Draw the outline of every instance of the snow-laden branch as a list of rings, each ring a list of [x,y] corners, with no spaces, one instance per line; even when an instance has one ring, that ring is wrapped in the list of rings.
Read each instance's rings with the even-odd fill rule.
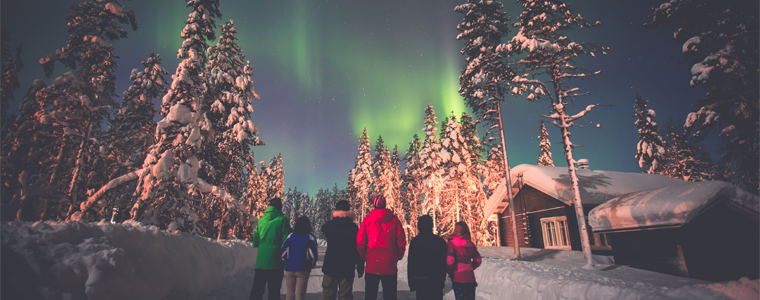
[[[584,116],[589,112],[593,110],[593,108],[600,105],[601,104],[591,104],[593,105],[588,105],[584,110],[568,118],[568,121],[573,121],[578,119]]]
[[[98,199],[107,191],[125,183],[136,179],[140,177],[147,168],[142,169],[138,170],[125,174],[110,181],[91,196],[84,202],[80,203],[80,209],[82,212],[86,211],[90,209],[96,204]]]

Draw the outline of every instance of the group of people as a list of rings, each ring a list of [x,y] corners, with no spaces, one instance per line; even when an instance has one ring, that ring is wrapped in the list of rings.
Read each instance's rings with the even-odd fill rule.
[[[323,274],[323,299],[353,299],[352,293],[355,274],[360,278],[365,275],[365,299],[375,300],[382,284],[383,300],[396,299],[398,264],[405,254],[406,234],[401,223],[391,210],[386,208],[386,199],[379,195],[372,198],[373,210],[363,219],[359,227],[354,222],[356,217],[347,201],[343,200],[337,202],[332,219],[323,225],[321,230],[325,237],[327,244],[322,270]],[[254,279],[250,299],[261,300],[266,288],[269,292],[268,299],[280,299],[280,291],[283,278],[286,282],[286,300],[305,299],[309,275],[318,260],[317,241],[313,234],[310,220],[305,216],[298,217],[292,230],[282,211],[282,199],[274,198],[269,201],[269,206],[255,228],[252,244],[258,248]],[[457,222],[452,236],[448,242],[443,238],[434,234],[432,217],[425,215],[418,218],[418,235],[410,241],[407,270],[410,290],[416,292],[416,299],[442,299],[447,273],[451,279],[456,299],[475,299],[476,282],[474,271],[483,262],[476,246],[471,242],[469,228],[465,222]]]

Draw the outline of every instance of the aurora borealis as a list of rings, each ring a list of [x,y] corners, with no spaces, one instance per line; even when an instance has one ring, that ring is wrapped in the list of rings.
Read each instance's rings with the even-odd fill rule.
[[[453,10],[465,0],[375,1],[322,0],[247,1],[243,0],[221,0],[222,17],[217,24],[233,18],[238,32],[238,42],[253,66],[255,87],[262,100],[255,102],[252,117],[266,146],[254,147],[256,159],[268,162],[272,156],[283,153],[286,188],[297,188],[313,195],[320,188],[344,187],[357,154],[358,136],[366,125],[373,147],[380,134],[391,149],[396,145],[403,156],[414,133],[421,134],[425,105],[433,104],[439,122],[452,111],[459,117],[466,108],[458,92],[458,77],[465,58],[459,52],[463,44],[456,40],[456,26],[463,18]],[[581,120],[582,125],[600,124],[600,128],[572,128],[572,142],[585,146],[575,148],[575,158],[589,158],[592,170],[639,171],[635,156],[638,138],[632,115],[635,95],[639,93],[657,113],[656,121],[662,125],[673,119],[679,126],[704,90],[689,88],[690,68],[677,62],[682,58],[680,45],[673,42],[671,29],[648,30],[642,27],[650,10],[666,0],[630,1],[571,0],[567,3],[589,21],[601,21],[602,26],[570,32],[575,40],[611,47],[608,55],[580,59],[584,67],[603,71],[597,78],[569,83],[592,94],[577,98],[571,114],[593,102],[611,105],[598,108]],[[2,1],[2,25],[12,33],[11,48],[23,43],[21,83],[10,106],[13,112],[34,79],[45,79],[37,60],[63,46],[67,37],[65,16],[69,7],[81,1],[28,0],[24,1]],[[189,12],[182,0],[133,0],[120,3],[135,12],[139,28],[114,44],[119,57],[118,94],[129,86],[128,74],[153,52],[161,56],[164,67],[172,73],[177,67],[176,52],[182,42],[179,35]],[[532,103],[522,98],[508,98],[503,106],[510,165],[537,163],[540,113],[549,113],[549,103]],[[558,129],[547,123],[555,164],[564,165]],[[521,12],[514,1],[503,1],[507,14],[514,17]],[[55,77],[65,69],[59,63]]]

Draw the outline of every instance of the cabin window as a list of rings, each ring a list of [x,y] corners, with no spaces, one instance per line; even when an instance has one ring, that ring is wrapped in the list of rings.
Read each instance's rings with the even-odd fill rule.
[[[593,239],[594,239],[593,243],[591,246],[592,250],[610,250],[612,249],[607,236],[606,233],[594,233],[593,235]]]
[[[569,234],[566,216],[560,216],[558,217],[542,218],[541,222],[543,234],[544,248],[549,249],[572,249],[569,240]]]

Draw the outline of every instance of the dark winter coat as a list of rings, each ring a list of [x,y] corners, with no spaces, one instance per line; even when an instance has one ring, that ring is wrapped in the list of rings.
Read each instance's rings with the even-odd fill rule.
[[[281,258],[284,263],[285,261],[285,271],[308,271],[315,267],[317,262],[318,257],[317,244],[316,239],[313,235],[309,234],[303,236],[291,232],[286,239],[281,248]]]
[[[257,223],[252,240],[253,246],[258,248],[255,269],[281,269],[285,266],[280,257],[280,250],[284,240],[292,231],[289,222],[278,208],[270,205],[265,211],[262,217]]]
[[[335,278],[353,278],[356,270],[361,275],[364,271],[364,264],[357,251],[356,238],[358,231],[358,227],[353,221],[355,217],[354,212],[337,210],[333,212],[333,219],[325,223],[321,229],[327,242],[327,248],[325,254],[322,271],[325,274]]]
[[[465,283],[476,282],[474,270],[481,265],[482,259],[475,245],[468,239],[459,236],[455,236],[448,242],[447,261],[448,271],[452,278],[452,282]]]
[[[389,209],[383,208],[374,210],[367,215],[362,222],[357,237],[357,249],[362,259],[366,261],[366,267],[365,272],[378,275],[389,275],[398,273],[397,262],[403,258],[406,245],[406,239],[404,230],[398,218]]]
[[[407,271],[410,290],[417,290],[417,281],[425,279],[431,279],[425,281],[434,283],[436,285],[430,288],[443,289],[445,284],[447,265],[446,261],[447,257],[447,244],[444,239],[430,232],[422,232],[412,239],[409,246]]]

